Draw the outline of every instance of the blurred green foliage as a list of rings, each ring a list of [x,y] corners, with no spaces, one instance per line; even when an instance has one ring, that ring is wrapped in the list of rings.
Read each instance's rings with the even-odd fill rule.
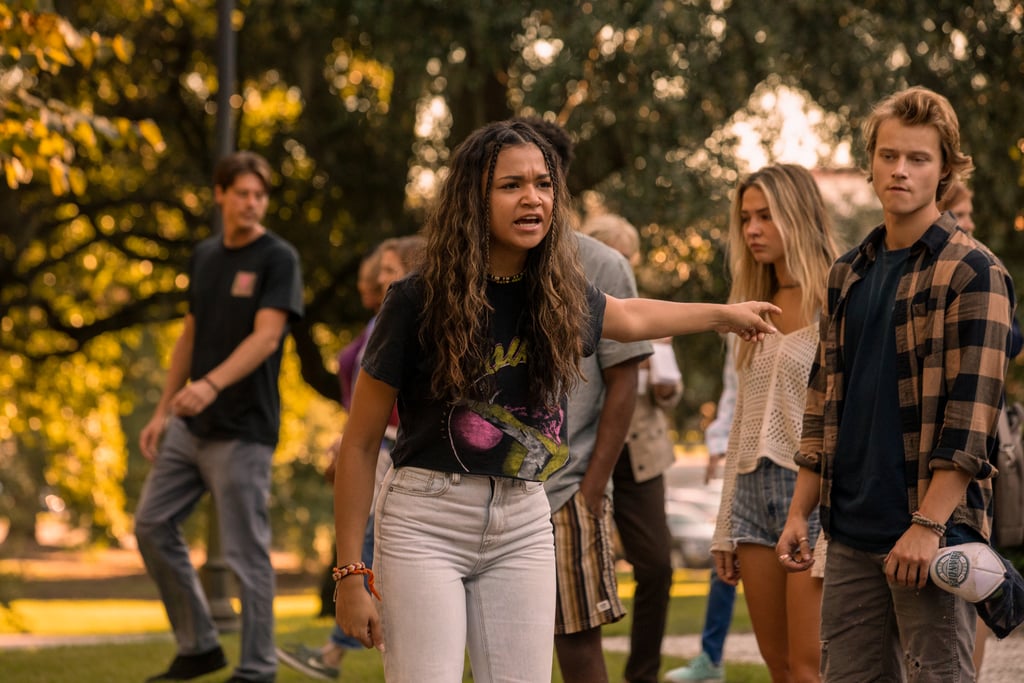
[[[763,159],[774,160],[794,143],[812,151],[808,163],[826,167],[863,164],[857,127],[875,100],[907,84],[924,84],[950,96],[961,117],[964,148],[974,155],[977,233],[1020,275],[1024,218],[1021,214],[1024,8],[1012,0],[778,1],[770,7],[727,0],[557,1],[522,3],[389,0],[236,0],[232,22],[238,33],[238,91],[232,99],[238,147],[258,150],[278,171],[267,224],[297,246],[303,258],[308,316],[296,329],[282,383],[286,410],[275,472],[274,516],[280,544],[324,551],[331,496],[320,478],[323,449],[343,423],[333,358],[367,319],[354,288],[359,259],[380,239],[417,230],[453,146],[485,121],[517,114],[542,116],[563,123],[577,142],[569,183],[581,211],[608,210],[626,215],[641,230],[646,257],[637,274],[640,285],[650,296],[722,301],[728,290],[721,245],[731,189],[750,163],[738,125],[756,130]],[[216,0],[24,0],[0,4],[0,349],[0,511],[16,538],[31,538],[38,509],[62,501],[65,517],[95,540],[115,543],[125,535],[146,467],[135,442],[155,402],[187,287],[183,274],[192,245],[212,232],[209,175],[216,156]],[[678,414],[681,439],[699,439],[701,416],[720,391],[721,342],[710,334],[676,341],[688,388]],[[829,198],[849,243],[879,218],[875,209],[839,192]],[[782,95],[798,94],[810,126],[794,130]],[[1022,397],[1021,368],[1015,364],[1009,393]],[[827,177],[851,176],[831,167]]]

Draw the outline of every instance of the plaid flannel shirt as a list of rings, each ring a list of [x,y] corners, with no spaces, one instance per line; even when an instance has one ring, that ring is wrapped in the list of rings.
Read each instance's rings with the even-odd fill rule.
[[[959,469],[974,476],[949,522],[968,524],[988,539],[991,527],[989,514],[993,469],[988,460],[1003,399],[1011,325],[1015,303],[1012,280],[1001,262],[985,247],[957,227],[952,214],[945,213],[914,243],[906,272],[900,277],[893,313],[897,352],[898,390],[908,485],[908,512],[916,511],[927,490],[934,469]],[[821,318],[819,353],[811,370],[801,444],[795,462],[821,475],[821,521],[827,533],[829,524],[831,480],[844,396],[844,353],[846,310],[851,287],[862,278],[881,248],[886,232],[880,225],[856,248],[838,259],[830,271],[826,307]]]

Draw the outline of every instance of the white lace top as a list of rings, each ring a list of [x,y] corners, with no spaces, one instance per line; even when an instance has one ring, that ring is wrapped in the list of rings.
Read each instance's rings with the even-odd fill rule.
[[[793,458],[799,447],[809,374],[819,343],[818,322],[784,335],[780,333],[767,336],[753,355],[749,367],[738,371],[738,396],[727,448],[722,495],[712,549],[730,551],[734,549],[731,513],[737,474],[754,472],[761,457],[796,472],[797,468]],[[787,510],[789,500],[779,502]]]

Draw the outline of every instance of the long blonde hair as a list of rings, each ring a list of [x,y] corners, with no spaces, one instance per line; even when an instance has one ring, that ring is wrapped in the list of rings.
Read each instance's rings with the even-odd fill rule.
[[[741,219],[742,198],[748,189],[756,187],[764,194],[774,224],[782,239],[787,269],[794,282],[801,286],[801,316],[807,320],[815,320],[825,301],[828,270],[840,253],[833,236],[832,223],[818,185],[808,170],[800,166],[789,164],[779,164],[761,168],[740,182],[731,205],[728,246],[730,271],[732,279],[729,301],[734,303],[752,300],[770,300],[780,288],[774,265],[757,263],[747,246]],[[737,368],[746,368],[753,353],[754,344],[737,345]]]
[[[580,378],[583,332],[590,316],[585,294],[586,282],[576,254],[576,243],[572,234],[567,190],[555,154],[546,140],[525,122],[494,122],[474,131],[454,152],[449,173],[444,179],[438,200],[423,229],[427,240],[425,260],[421,269],[425,300],[420,337],[433,368],[432,389],[436,397],[456,401],[466,398],[488,398],[493,384],[486,371],[493,348],[490,323],[493,310],[486,295],[490,233],[490,201],[492,178],[497,158],[503,147],[534,145],[540,149],[556,189],[550,230],[541,243],[528,252],[524,274],[527,306],[519,333],[526,345],[530,368],[529,391],[534,406],[556,406]]]

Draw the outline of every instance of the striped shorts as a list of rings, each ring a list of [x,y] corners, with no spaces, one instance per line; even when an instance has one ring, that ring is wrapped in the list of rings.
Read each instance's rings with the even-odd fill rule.
[[[555,627],[555,635],[576,633],[618,621],[626,614],[618,596],[613,545],[613,522],[610,498],[605,498],[601,517],[597,518],[588,510],[582,492],[578,491],[568,502],[552,514],[556,557],[557,601]]]

